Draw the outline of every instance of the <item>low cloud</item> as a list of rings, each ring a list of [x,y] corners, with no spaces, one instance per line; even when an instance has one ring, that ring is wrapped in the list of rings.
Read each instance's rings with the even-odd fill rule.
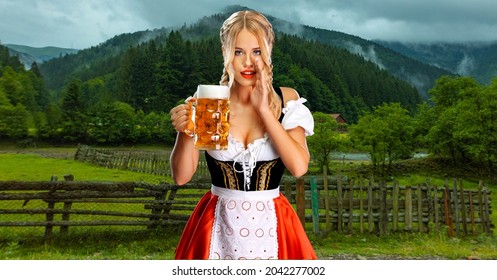
[[[380,69],[386,69],[386,68],[376,54],[375,50],[373,45],[368,46],[366,50],[361,46],[348,41],[349,42],[345,42],[345,46],[347,50],[348,50],[352,53],[362,56],[365,60],[375,63]]]
[[[464,54],[464,56],[462,60],[459,63],[456,69],[456,73],[463,76],[471,76],[473,72],[475,69],[475,63],[474,59],[470,56],[466,54]]]

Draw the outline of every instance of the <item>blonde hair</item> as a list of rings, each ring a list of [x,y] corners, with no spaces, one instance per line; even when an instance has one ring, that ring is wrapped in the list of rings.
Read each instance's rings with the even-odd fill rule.
[[[266,72],[267,87],[270,91],[269,100],[269,105],[274,115],[278,118],[281,112],[281,100],[276,93],[272,85],[273,79],[273,65],[271,59],[271,53],[275,35],[271,24],[264,15],[255,11],[248,10],[236,12],[225,20],[220,30],[220,36],[221,44],[224,50],[224,67],[222,76],[220,82],[221,85],[228,85],[230,88],[234,80],[234,71],[231,65],[234,58],[236,38],[238,34],[241,30],[245,29],[252,33],[258,39],[261,50],[261,57],[263,61]]]

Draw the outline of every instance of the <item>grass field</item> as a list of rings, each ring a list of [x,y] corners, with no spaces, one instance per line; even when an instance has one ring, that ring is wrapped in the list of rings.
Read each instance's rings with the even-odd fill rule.
[[[84,181],[120,181],[145,182],[155,184],[162,182],[171,182],[170,178],[143,173],[138,173],[115,169],[107,169],[76,161],[70,159],[48,158],[38,154],[0,154],[0,180],[5,181],[13,180],[18,181],[41,181],[50,180],[53,175],[57,176],[59,180],[63,180],[63,176],[67,174],[72,174],[75,180]]]
[[[0,228],[0,259],[9,260],[64,260],[68,259],[81,260],[102,260],[106,259],[117,260],[165,260],[173,258],[175,245],[178,243],[182,227],[174,227],[157,231],[135,230],[122,231],[117,227],[111,227],[101,230],[85,227],[71,232],[70,236],[57,238],[50,244],[45,244],[42,239],[42,229],[32,229],[30,233],[17,234],[12,228]],[[497,259],[497,240],[495,236],[482,236],[463,238],[449,238],[445,230],[426,234],[401,232],[385,236],[377,236],[369,234],[340,234],[332,232],[326,235],[309,233],[310,238],[320,259]],[[88,181],[138,181],[156,184],[171,179],[160,176],[96,167],[72,160],[71,155],[76,148],[45,148],[22,150],[4,149],[0,153],[0,180],[32,181],[49,180],[52,175],[56,175],[60,178],[66,174],[74,174],[75,180]],[[495,186],[492,195],[492,205],[495,210],[497,199]],[[492,215],[493,224],[497,224],[496,211]],[[405,180],[415,180],[414,174],[405,178]]]

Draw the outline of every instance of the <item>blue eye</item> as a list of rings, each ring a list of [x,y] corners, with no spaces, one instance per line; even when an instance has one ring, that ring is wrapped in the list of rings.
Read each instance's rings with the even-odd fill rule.
[[[243,54],[243,51],[239,50],[235,50],[234,54],[236,55],[234,56],[239,56]]]
[[[261,50],[255,50],[253,53],[254,55],[259,56],[261,55]]]

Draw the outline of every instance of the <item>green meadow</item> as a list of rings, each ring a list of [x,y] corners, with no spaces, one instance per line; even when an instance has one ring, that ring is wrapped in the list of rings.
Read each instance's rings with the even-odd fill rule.
[[[31,227],[19,228],[5,227],[0,229],[0,259],[9,260],[165,260],[172,259],[182,230],[182,226],[172,226],[166,229],[155,230],[135,229],[123,229],[118,226],[110,226],[102,229],[84,227],[73,230],[66,236],[55,236],[54,240],[48,244],[43,240],[43,229]],[[450,238],[445,229],[428,233],[414,233],[404,232],[394,233],[384,236],[377,236],[373,234],[341,234],[334,232],[314,234],[308,225],[308,234],[320,259],[492,259],[497,259],[497,240],[495,236],[480,235],[475,237]],[[73,174],[74,180],[85,181],[122,181],[145,182],[155,184],[162,182],[170,182],[170,178],[155,175],[103,168],[75,161],[70,157],[76,148],[48,148],[44,149],[31,149],[19,151],[4,149],[0,154],[0,181],[47,181],[54,175],[61,181],[66,174]],[[400,183],[426,179],[425,174],[411,174],[404,178],[400,177],[396,178]],[[492,186],[492,208],[495,209],[497,200],[495,186]],[[492,217],[493,225],[497,224],[497,216],[494,210]]]

